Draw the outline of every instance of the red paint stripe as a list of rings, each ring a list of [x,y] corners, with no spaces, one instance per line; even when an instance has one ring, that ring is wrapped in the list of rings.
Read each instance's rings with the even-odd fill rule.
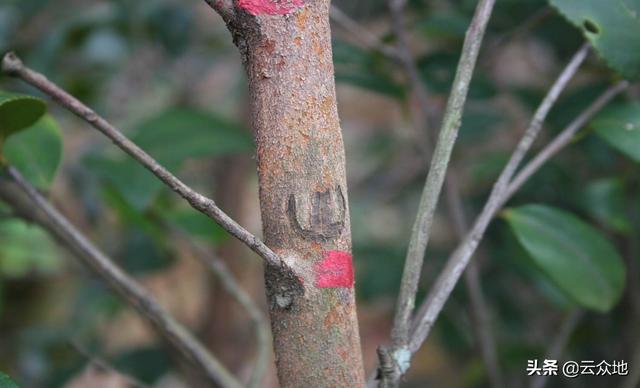
[[[323,253],[323,259],[314,265],[315,283],[316,287],[321,288],[336,288],[340,287],[349,288],[354,285],[354,274],[351,253],[340,251],[327,251]]]
[[[237,5],[253,15],[260,15],[264,14],[273,15],[281,15],[289,13],[295,9],[304,5],[304,0],[238,0]]]

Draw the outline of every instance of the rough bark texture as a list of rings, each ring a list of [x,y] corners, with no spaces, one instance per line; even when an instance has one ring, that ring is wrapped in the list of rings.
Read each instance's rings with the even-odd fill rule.
[[[256,137],[261,209],[265,241],[294,271],[297,279],[268,267],[265,274],[279,380],[282,387],[364,387],[364,376],[356,315],[344,149],[337,111],[330,34],[328,0],[288,1],[253,0],[235,3],[235,17],[227,21],[243,57],[249,80],[253,121]]]

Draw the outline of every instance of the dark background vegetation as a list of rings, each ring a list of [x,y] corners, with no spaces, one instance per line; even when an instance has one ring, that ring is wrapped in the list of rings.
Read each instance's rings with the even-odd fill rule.
[[[247,89],[240,58],[221,19],[201,1],[143,0],[134,1],[4,0],[0,3],[0,53],[13,49],[30,65],[100,112],[197,189],[216,198],[220,206],[255,233],[260,232],[256,174],[247,111]],[[64,145],[61,166],[49,192],[52,199],[88,236],[149,288],[171,312],[188,325],[230,367],[242,376],[250,374],[255,341],[248,317],[220,288],[215,280],[166,229],[167,224],[182,226],[200,243],[223,258],[264,308],[261,261],[177,198],[78,119],[51,103],[49,109],[61,127]],[[40,230],[2,213],[0,220],[0,368],[26,387],[128,387],[116,374],[89,366],[99,358],[155,388],[188,386],[184,368],[161,345],[151,331],[91,273]],[[375,367],[375,347],[387,339],[407,243],[426,172],[409,118],[408,92],[400,66],[374,51],[359,48],[354,37],[334,25],[334,53],[339,106],[346,147],[360,324],[367,368]],[[478,213],[493,183],[543,94],[583,40],[581,34],[541,0],[499,0],[488,30],[452,162],[470,219]],[[638,165],[595,136],[586,136],[544,167],[509,204],[542,203],[573,212],[605,233],[626,261],[628,281],[623,297],[609,314],[585,312],[569,341],[564,358],[578,360],[632,360],[638,346],[640,284],[639,253],[640,195]],[[492,225],[477,255],[502,369],[510,387],[525,386],[527,359],[543,358],[563,321],[579,307],[543,276],[502,219]],[[431,338],[414,360],[405,387],[487,387],[487,377],[475,341],[467,294],[462,283],[449,301]],[[411,0],[408,10],[412,49],[436,110],[443,110],[464,35],[476,1]],[[597,56],[592,55],[548,118],[541,140],[552,137],[616,77]],[[438,214],[424,272],[421,295],[428,289],[456,241],[451,221],[444,212]],[[370,30],[392,44],[386,5],[381,0],[335,1],[336,5]],[[618,380],[602,378],[590,381],[553,379],[548,386],[602,386]],[[36,91],[3,76],[0,89],[37,95]],[[274,372],[266,385],[275,386]]]

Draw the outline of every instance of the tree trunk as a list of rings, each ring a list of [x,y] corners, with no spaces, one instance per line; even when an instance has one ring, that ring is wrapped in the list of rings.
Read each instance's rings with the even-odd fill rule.
[[[274,268],[266,268],[265,275],[279,380],[282,387],[364,387],[364,377],[355,302],[344,148],[337,112],[329,19],[329,0],[235,0],[232,19],[225,18],[243,57],[249,80],[253,124],[256,134],[260,200],[265,241],[293,270],[295,276],[291,277]]]

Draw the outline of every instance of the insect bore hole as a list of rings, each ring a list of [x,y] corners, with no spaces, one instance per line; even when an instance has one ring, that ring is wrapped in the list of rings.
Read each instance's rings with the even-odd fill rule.
[[[587,19],[583,23],[583,25],[586,31],[587,31],[594,34],[598,34],[600,31],[599,27],[592,21]]]

